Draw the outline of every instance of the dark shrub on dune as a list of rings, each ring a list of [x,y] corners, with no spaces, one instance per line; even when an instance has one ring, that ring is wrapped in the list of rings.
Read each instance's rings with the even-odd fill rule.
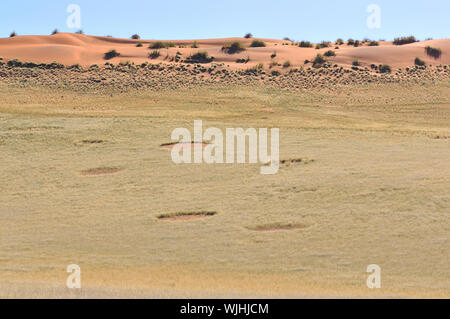
[[[243,37],[247,39],[248,39],[253,37],[252,33],[248,33]]]
[[[14,30],[10,35],[11,38],[17,36],[17,34]]]
[[[414,63],[415,65],[420,66],[424,66],[426,65],[425,61],[422,60],[418,57],[416,57]]]
[[[245,47],[241,42],[237,41],[234,42],[226,44],[222,47],[222,51],[229,54],[239,53],[240,52],[245,51]]]
[[[442,53],[441,49],[438,48],[434,48],[430,46],[427,46],[425,49],[427,55],[433,57],[435,59],[436,59],[440,58]]]
[[[313,46],[313,44],[311,42],[307,41],[302,41],[299,43],[299,47],[306,48],[312,48]]]
[[[312,62],[313,64],[314,69],[315,68],[320,68],[326,61],[326,60],[323,55],[319,54],[318,53]]]
[[[384,65],[380,65],[379,68],[380,73],[391,73],[391,71],[392,71],[390,66],[386,64],[382,64]]]
[[[135,34],[131,36],[131,39],[138,40],[142,38],[137,34]]]
[[[326,51],[326,53],[325,51],[324,56],[329,57],[336,56],[336,53],[334,51],[330,50]]]
[[[260,40],[253,40],[251,44],[250,43],[250,47],[266,47],[266,46],[265,42],[264,42]]]
[[[395,38],[393,42],[394,45],[403,45],[417,42],[416,38],[413,36],[409,36],[407,37],[403,37]]]
[[[153,59],[157,59],[161,54],[159,50],[155,50],[153,51],[149,54],[149,58]]]
[[[330,47],[330,45],[331,43],[327,41],[323,41],[320,43],[316,44],[316,47],[314,48],[319,49]]]
[[[154,43],[149,44],[149,49],[161,49],[175,47],[175,44],[170,42],[166,42],[159,41],[155,42],[152,42]]]
[[[120,52],[119,54],[116,50],[111,50],[106,53],[105,54],[104,59],[108,60],[113,58],[116,57],[120,56]]]
[[[205,51],[201,51],[203,52],[198,52],[188,57],[184,62],[189,63],[209,63],[213,61],[214,59],[214,57],[210,57],[208,53]]]

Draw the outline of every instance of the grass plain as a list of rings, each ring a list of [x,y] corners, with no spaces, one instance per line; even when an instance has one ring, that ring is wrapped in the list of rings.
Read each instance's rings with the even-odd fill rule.
[[[329,91],[318,88],[293,92],[267,87],[221,86],[159,91],[141,90],[119,93],[115,91],[84,92],[0,83],[0,297],[62,298],[143,297],[428,297],[448,298],[450,294],[449,240],[450,222],[450,82],[446,80],[433,83],[348,85]],[[290,165],[282,165],[278,174],[270,176],[259,175],[260,165],[175,165],[170,159],[170,151],[159,146],[170,141],[171,130],[178,127],[192,128],[196,119],[203,120],[204,127],[280,127],[280,157]],[[65,289],[68,264],[77,264],[81,266],[83,290],[75,291]],[[372,290],[366,287],[366,266],[377,263],[382,269],[382,289]],[[206,218],[162,220],[157,216],[204,211],[217,213]]]

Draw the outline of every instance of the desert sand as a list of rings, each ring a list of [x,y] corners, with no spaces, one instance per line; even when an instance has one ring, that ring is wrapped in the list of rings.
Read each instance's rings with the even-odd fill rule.
[[[221,39],[193,40],[172,40],[168,41],[176,46],[168,49],[161,49],[161,56],[152,62],[167,62],[167,55],[174,56],[179,51],[185,57],[200,51],[206,51],[215,58],[214,63],[224,63],[231,68],[247,68],[262,63],[268,65],[274,60],[282,64],[286,61],[290,61],[293,66],[303,65],[305,60],[312,60],[317,54],[332,50],[336,52],[336,57],[329,57],[330,62],[345,66],[350,66],[356,58],[364,65],[377,64],[390,64],[394,69],[414,65],[414,59],[418,57],[431,64],[450,64],[450,39],[430,40],[395,47],[391,42],[382,41],[378,47],[370,47],[365,44],[360,47],[347,46],[347,44],[339,45],[337,51],[333,43],[330,47],[317,50],[313,48],[302,48],[292,45],[291,41],[268,39],[257,39],[265,42],[266,47],[249,48],[250,44],[255,39],[235,38],[225,38]],[[0,57],[6,60],[17,59],[28,62],[43,63],[50,63],[54,61],[67,65],[79,64],[85,67],[95,64],[101,65],[105,63],[104,54],[113,49],[120,53],[120,57],[113,58],[108,62],[115,63],[128,60],[137,64],[151,61],[148,57],[150,51],[147,45],[157,41],[122,39],[108,37],[90,36],[79,34],[60,33],[50,36],[20,36],[0,39]],[[235,54],[228,54],[221,51],[223,44],[239,41],[247,47],[245,51]],[[424,51],[425,46],[439,47],[444,52],[439,60],[435,60],[427,56]],[[236,62],[237,59],[250,57],[250,61],[244,65]],[[191,48],[195,41],[198,45],[198,49]],[[277,57],[271,60],[271,56],[276,51]],[[137,43],[142,43],[143,47],[136,47]]]

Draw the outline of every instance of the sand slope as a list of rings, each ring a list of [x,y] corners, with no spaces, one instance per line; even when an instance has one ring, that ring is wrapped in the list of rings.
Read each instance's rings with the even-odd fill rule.
[[[170,41],[178,46],[174,48],[160,50],[162,56],[155,61],[148,58],[149,51],[148,44],[155,41],[123,39],[75,34],[61,33],[50,36],[20,36],[0,39],[0,56],[5,60],[17,59],[28,62],[49,63],[54,61],[68,65],[79,64],[86,66],[105,63],[104,53],[114,48],[122,55],[109,61],[113,63],[129,60],[136,63],[149,62],[169,62],[168,56],[173,57],[179,51],[186,57],[199,51],[207,51],[210,55],[215,57],[215,62],[224,62],[232,68],[247,68],[259,63],[264,63],[267,67],[273,60],[281,64],[289,60],[293,67],[303,65],[306,59],[312,60],[317,53],[323,53],[330,49],[335,50],[338,56],[328,59],[334,63],[349,66],[356,58],[364,65],[387,63],[395,68],[413,65],[415,57],[419,57],[428,63],[435,64],[450,64],[450,39],[432,40],[400,46],[395,46],[390,42],[381,42],[379,47],[371,47],[365,46],[356,48],[342,44],[337,51],[334,47],[318,50],[311,48],[301,48],[290,45],[289,41],[269,39],[262,39],[268,46],[260,48],[249,48],[240,54],[225,54],[221,49],[225,43],[237,40],[248,46],[254,39],[233,38],[198,40],[199,49],[190,48],[195,40],[182,40]],[[428,45],[442,49],[442,58],[435,60],[426,56],[424,48]],[[250,57],[250,62],[246,64],[235,63],[237,59]],[[277,57],[271,60],[271,56],[276,51]],[[140,41],[144,47],[135,47]],[[180,44],[186,48],[179,48]]]

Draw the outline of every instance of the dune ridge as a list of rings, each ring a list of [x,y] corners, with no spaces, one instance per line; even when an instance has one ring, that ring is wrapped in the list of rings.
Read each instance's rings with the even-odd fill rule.
[[[344,66],[351,66],[354,60],[358,60],[362,65],[379,64],[387,64],[394,68],[401,68],[414,65],[414,60],[417,56],[428,64],[450,64],[450,39],[429,40],[398,46],[386,41],[379,42],[379,46],[369,46],[365,45],[358,47],[339,45],[339,50],[334,43],[328,48],[317,49],[313,48],[301,48],[286,40],[264,39],[257,39],[265,42],[266,46],[253,48],[249,46],[254,39],[234,38],[196,40],[176,40],[164,41],[175,44],[175,47],[160,50],[161,56],[153,60],[148,57],[150,50],[147,46],[157,40],[136,40],[78,34],[59,33],[51,36],[20,36],[0,39],[0,57],[7,61],[15,59],[28,62],[45,63],[57,62],[67,65],[79,64],[86,67],[95,64],[101,65],[108,61],[104,59],[105,53],[113,49],[121,54],[107,62],[118,63],[122,61],[128,61],[136,63],[155,62],[169,63],[169,57],[173,57],[179,52],[183,58],[201,51],[206,51],[209,55],[214,57],[214,63],[225,63],[227,67],[237,69],[245,69],[263,62],[266,68],[273,62],[281,65],[288,61],[292,67],[298,67],[305,64],[305,60],[312,60],[318,53],[322,54],[329,50],[334,50],[337,56],[326,58],[332,63]],[[239,41],[246,46],[246,51],[234,54],[228,54],[222,51],[223,45],[234,41]],[[424,49],[427,45],[442,49],[442,56],[438,59],[433,59],[426,54]],[[237,59],[246,59],[251,58],[247,63],[237,63]],[[199,48],[191,48],[195,41]],[[137,43],[142,43],[142,47],[137,47]],[[277,57],[271,58],[275,52]]]

